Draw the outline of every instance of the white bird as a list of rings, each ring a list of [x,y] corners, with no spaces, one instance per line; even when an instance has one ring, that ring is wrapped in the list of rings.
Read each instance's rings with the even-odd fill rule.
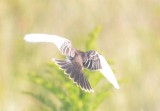
[[[71,42],[67,39],[63,37],[60,37],[56,35],[40,34],[28,34],[23,38],[28,42],[45,42],[54,43],[63,55],[65,55],[67,59],[65,60],[58,60],[53,58],[52,60],[68,75],[70,79],[72,79],[74,83],[75,83],[83,90],[87,92],[94,92],[89,82],[83,72],[83,68],[86,68],[92,71],[100,70],[101,73],[107,78],[110,83],[112,83],[115,88],[118,89],[120,88],[118,83],[109,65],[103,56],[97,52],[93,50],[90,50],[86,52],[83,52],[72,47],[72,46]]]

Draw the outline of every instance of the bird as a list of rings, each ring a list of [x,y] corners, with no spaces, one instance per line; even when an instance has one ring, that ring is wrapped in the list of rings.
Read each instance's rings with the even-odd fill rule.
[[[43,34],[35,33],[30,33],[32,34],[27,34],[24,36],[24,40],[27,42],[31,42],[35,43],[38,42],[42,42],[53,43],[64,56],[66,56],[66,60],[63,60],[52,58],[52,62],[53,60],[59,67],[59,68],[63,70],[65,74],[69,76],[70,80],[71,78],[73,82],[83,90],[86,92],[94,92],[94,91],[89,82],[87,78],[84,73],[84,68],[88,69],[91,71],[100,71],[116,89],[120,89],[119,85],[117,81],[111,68],[104,57],[98,52],[93,50],[91,50],[84,52],[72,47],[72,42],[64,37],[63,37],[56,35]]]

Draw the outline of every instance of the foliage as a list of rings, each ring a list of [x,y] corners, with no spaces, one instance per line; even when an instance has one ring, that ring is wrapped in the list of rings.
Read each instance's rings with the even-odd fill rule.
[[[103,102],[109,94],[109,90],[111,88],[107,85],[98,85],[103,82],[103,78],[101,74],[99,74],[98,70],[97,72],[93,72],[85,70],[85,73],[91,84],[95,90],[95,92],[93,93],[87,93],[76,87],[76,85],[71,82],[67,76],[65,76],[63,71],[58,69],[58,66],[53,63],[48,63],[37,71],[29,73],[29,80],[31,80],[34,87],[34,91],[25,91],[25,94],[27,94],[31,96],[41,103],[42,104],[50,108],[50,110],[55,111],[80,111],[78,110],[85,111],[93,111],[97,109],[99,105]],[[96,27],[93,31],[93,32],[89,34],[88,39],[87,43],[86,41],[86,46],[87,50],[91,49],[94,45],[95,47],[96,39],[100,31],[100,27]]]

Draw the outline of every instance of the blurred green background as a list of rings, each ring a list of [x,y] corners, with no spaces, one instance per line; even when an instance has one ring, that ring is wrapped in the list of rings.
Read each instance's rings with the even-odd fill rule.
[[[160,58],[160,1],[158,0],[105,0],[42,0],[1,0],[0,3],[0,111],[71,111],[75,111],[79,110],[84,111],[160,111]],[[115,73],[115,75],[120,84],[121,89],[117,90],[102,76],[97,72],[92,72],[85,70],[85,72],[95,91],[94,95],[83,92],[64,75],[63,71],[59,71],[50,58],[64,58],[54,46],[55,45],[42,43],[40,44],[32,44],[24,42],[23,37],[29,33],[39,33],[56,34],[67,38],[72,41],[74,47],[85,51],[91,48],[96,50],[105,56]]]

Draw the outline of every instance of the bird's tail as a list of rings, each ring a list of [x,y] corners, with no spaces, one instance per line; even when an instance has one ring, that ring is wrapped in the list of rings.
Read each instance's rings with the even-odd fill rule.
[[[60,69],[64,70],[65,74],[66,74],[68,75],[70,79],[72,79],[74,83],[75,83],[79,86],[80,86],[81,89],[86,91],[87,92],[94,92],[90,84],[80,68],[79,68],[78,64],[74,63],[70,61],[68,62],[69,61],[60,60],[52,59],[60,68]]]

